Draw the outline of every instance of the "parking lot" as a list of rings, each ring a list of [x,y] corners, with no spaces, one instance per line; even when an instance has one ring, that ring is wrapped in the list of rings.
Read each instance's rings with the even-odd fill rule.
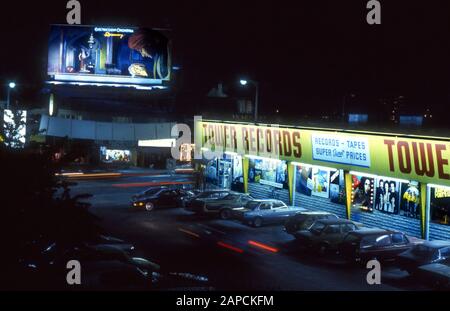
[[[156,175],[123,178],[119,180],[102,180],[80,181],[73,191],[75,193],[90,193],[94,195],[91,200],[93,213],[100,217],[102,226],[108,234],[121,238],[134,244],[139,255],[154,261],[167,271],[188,272],[208,276],[214,289],[223,290],[405,290],[423,290],[428,288],[417,283],[406,273],[392,266],[382,266],[382,285],[368,285],[366,279],[368,271],[364,267],[350,266],[338,258],[328,256],[320,258],[299,247],[294,238],[283,231],[282,226],[264,226],[260,228],[254,228],[233,220],[222,220],[215,218],[197,216],[180,208],[155,209],[151,212],[143,211],[135,211],[130,208],[130,199],[132,195],[158,182],[189,182],[189,176]]]

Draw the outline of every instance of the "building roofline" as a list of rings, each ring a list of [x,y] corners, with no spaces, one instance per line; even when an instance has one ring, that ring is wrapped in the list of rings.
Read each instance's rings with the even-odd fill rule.
[[[426,139],[433,140],[450,141],[450,137],[445,137],[428,135],[424,135],[410,134],[398,132],[399,133],[389,132],[380,132],[368,130],[347,129],[343,128],[325,127],[304,126],[300,126],[281,124],[277,124],[255,123],[251,122],[229,121],[222,120],[202,119],[202,121],[207,122],[217,123],[236,124],[248,125],[270,127],[279,127],[295,129],[311,130],[312,131],[317,130],[331,132],[335,132],[353,134],[358,134],[378,136],[385,136],[406,138],[415,139]]]

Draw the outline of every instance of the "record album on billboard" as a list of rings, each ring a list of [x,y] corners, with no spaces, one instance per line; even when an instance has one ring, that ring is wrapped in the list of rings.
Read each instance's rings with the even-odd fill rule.
[[[171,79],[171,42],[161,31],[145,28],[120,27],[75,26],[63,25],[51,25],[48,56],[48,74],[51,80],[61,82],[111,85],[115,86],[150,85],[159,85]]]

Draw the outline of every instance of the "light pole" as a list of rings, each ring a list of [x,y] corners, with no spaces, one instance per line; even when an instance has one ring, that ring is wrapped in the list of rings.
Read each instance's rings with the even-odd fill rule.
[[[258,82],[253,80],[248,80],[242,79],[241,78],[240,83],[243,87],[250,83],[254,85],[255,87],[255,92],[256,92],[255,96],[254,115],[254,122],[257,123],[258,119],[258,113],[259,95],[259,84]]]
[[[7,108],[9,111],[10,107],[10,96],[11,90],[15,88],[16,87],[16,83],[15,82],[11,82],[8,84],[7,97]]]

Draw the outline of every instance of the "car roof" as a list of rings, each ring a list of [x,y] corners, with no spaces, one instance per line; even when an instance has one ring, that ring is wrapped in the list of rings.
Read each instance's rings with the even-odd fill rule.
[[[353,224],[355,223],[351,221],[346,219],[341,219],[337,218],[339,219],[327,219],[317,220],[316,222],[322,223],[326,225],[343,224]]]
[[[295,214],[298,215],[333,215],[337,217],[335,214],[327,212],[321,211],[312,211],[304,210],[306,211],[302,211]]]
[[[356,231],[353,231],[349,233],[353,235],[363,237],[361,236],[366,236],[382,234],[387,234],[400,233],[402,232],[397,231],[384,229],[378,228],[371,228],[363,227]]]
[[[227,190],[209,190],[205,191],[200,191],[199,194],[207,194],[222,193],[232,193],[231,191]]]
[[[251,202],[265,203],[272,202],[280,202],[284,203],[283,201],[276,199],[255,199],[250,201]]]
[[[275,199],[256,199],[254,200],[249,201],[252,202],[262,202],[260,203],[265,202],[283,202],[283,201]]]
[[[431,241],[426,241],[422,244],[417,244],[420,245],[424,245],[428,247],[435,248],[449,247],[450,245],[450,241],[440,240],[435,240]]]
[[[160,189],[165,189],[170,188],[166,185],[163,185],[159,186],[153,186],[148,188],[143,191],[143,192],[151,190],[159,189],[162,190]]]

